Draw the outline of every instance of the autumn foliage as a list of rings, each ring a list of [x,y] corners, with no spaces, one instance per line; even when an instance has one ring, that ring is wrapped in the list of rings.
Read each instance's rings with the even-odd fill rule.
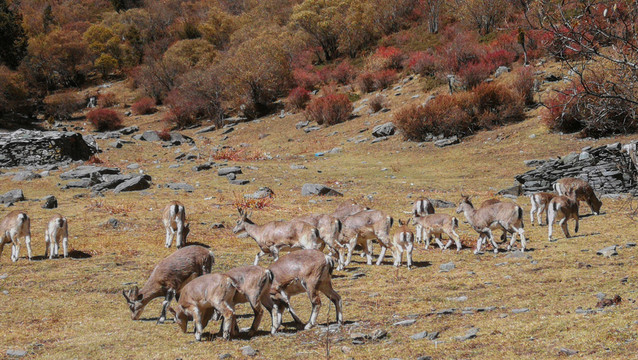
[[[352,105],[346,94],[329,93],[323,96],[314,98],[308,105],[305,111],[305,115],[308,120],[317,122],[320,125],[324,124],[329,125],[334,125],[346,121],[352,112]]]
[[[120,116],[116,111],[109,109],[95,109],[87,114],[87,120],[93,124],[97,131],[109,131],[119,129],[122,125],[122,120]]]

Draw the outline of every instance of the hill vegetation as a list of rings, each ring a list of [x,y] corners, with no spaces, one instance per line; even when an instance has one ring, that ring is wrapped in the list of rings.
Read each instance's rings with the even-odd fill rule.
[[[280,110],[282,98],[300,93],[299,87],[311,91],[329,87],[350,96],[386,88],[404,74],[419,74],[427,79],[424,91],[447,83],[461,92],[445,102],[471,104],[460,107],[453,105],[452,117],[444,122],[433,115],[440,112],[435,102],[427,109],[405,109],[402,123],[410,139],[420,139],[428,132],[463,135],[520,119],[520,107],[533,105],[533,69],[523,72],[513,89],[478,87],[501,66],[526,65],[554,59],[562,62],[571,75],[565,86],[545,101],[547,124],[556,131],[580,132],[586,137],[637,131],[636,61],[638,57],[636,25],[638,18],[635,2],[575,0],[565,2],[522,0],[403,0],[390,2],[379,0],[293,0],[239,1],[217,0],[115,1],[97,0],[78,3],[66,1],[0,0],[0,23],[3,40],[0,65],[0,115],[20,113],[32,117],[43,112],[47,118],[70,117],[70,112],[57,109],[77,109],[78,101],[66,92],[122,77],[153,100],[171,108],[165,119],[168,127],[186,127],[211,119],[219,124],[224,117],[236,115],[254,118]],[[506,101],[507,110],[498,103]],[[57,100],[49,99],[63,93]]]

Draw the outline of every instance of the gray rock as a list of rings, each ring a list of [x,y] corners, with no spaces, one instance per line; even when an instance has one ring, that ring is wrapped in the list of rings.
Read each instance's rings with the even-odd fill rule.
[[[215,163],[213,162],[209,162],[202,164],[193,166],[192,170],[197,172],[206,170],[210,170]]]
[[[235,130],[234,127],[228,127],[223,130],[221,134],[224,135],[228,134],[234,131]]]
[[[63,189],[85,188],[88,188],[95,184],[88,178],[83,178],[83,179],[71,181],[65,184],[62,188]]]
[[[533,258],[528,254],[520,251],[512,251],[505,256],[506,258],[519,259],[529,259]]]
[[[523,193],[522,185],[521,184],[517,184],[513,186],[508,188],[503,189],[497,192],[497,195],[510,195],[515,196],[517,197],[522,195]]]
[[[375,126],[373,129],[372,134],[373,136],[378,138],[381,137],[385,137],[389,136],[394,135],[396,128],[396,127],[392,122],[388,122],[383,124]]]
[[[220,168],[218,171],[218,176],[225,176],[231,173],[236,174],[242,174],[242,172],[241,168],[237,166],[232,166],[234,167],[228,167]]]
[[[294,164],[290,165],[290,168],[294,170],[303,170],[308,169],[305,165],[301,165]]]
[[[193,186],[185,183],[167,183],[166,186],[167,187],[172,190],[177,190],[175,191],[182,190],[188,192],[192,192],[196,189]]]
[[[466,296],[461,296],[459,297],[448,297],[447,300],[450,301],[460,302],[464,302],[468,300],[468,297]]]
[[[203,128],[195,132],[195,134],[201,134],[214,131],[216,130],[216,126],[215,125],[211,125]]]
[[[250,181],[245,179],[235,179],[230,181],[230,184],[235,185],[245,185],[249,183],[250,183]]]
[[[8,204],[17,202],[22,201],[26,200],[25,199],[23,192],[21,189],[15,189],[10,191],[9,191],[1,196],[0,197],[0,203],[3,204]]]
[[[109,143],[109,146],[113,148],[121,148],[123,147],[123,143],[119,140],[117,140]]]
[[[606,294],[601,292],[600,292],[596,294],[597,299],[600,301],[604,300],[606,296]]]
[[[260,187],[255,193],[251,194],[245,194],[244,196],[245,198],[254,199],[261,199],[274,196],[274,193],[270,188],[266,187]]]
[[[440,272],[448,272],[454,269],[455,268],[455,264],[452,262],[448,262],[450,263],[445,263],[440,265]]]
[[[421,356],[417,357],[417,360],[431,360],[433,359],[432,356]]]
[[[513,309],[512,312],[513,314],[517,314],[529,312],[531,310],[528,308],[521,308],[517,309]]]
[[[42,208],[46,209],[50,209],[57,208],[58,206],[58,202],[55,196],[51,195],[49,195],[42,199],[43,201],[43,203]]]
[[[29,181],[35,179],[41,178],[41,175],[33,172],[31,171],[23,171],[19,172],[13,176],[12,181],[16,182],[25,181]]]
[[[438,147],[444,147],[460,143],[460,139],[456,136],[452,136],[452,137],[442,139],[434,142],[434,145]]]
[[[152,142],[159,141],[161,140],[159,136],[157,131],[149,130],[147,131],[145,131],[141,136],[140,140]]]
[[[509,67],[505,66],[499,66],[496,70],[494,74],[494,78],[497,78],[503,74],[511,71],[511,69]]]
[[[616,250],[616,245],[612,245],[599,250],[597,252],[598,255],[601,255],[605,257],[609,257],[613,256],[618,255],[618,254]]]
[[[427,338],[429,340],[434,340],[439,337],[439,332],[435,331],[428,333]]]
[[[426,339],[428,335],[428,333],[427,331],[424,331],[419,333],[409,336],[413,340],[419,340]]]
[[[114,189],[114,193],[126,192],[131,191],[138,191],[148,189],[151,185],[147,178],[143,176],[137,176],[133,178],[125,181],[119,185]]]
[[[173,169],[179,168],[181,166],[178,164],[172,164],[168,166],[168,168]]]
[[[322,128],[319,126],[311,126],[303,128],[303,129],[305,133],[310,133],[310,132],[319,130]]]
[[[248,345],[246,346],[240,348],[240,349],[243,355],[246,356],[251,356],[249,357],[255,356],[257,355],[257,351],[250,346]]]
[[[472,328],[468,330],[465,335],[455,337],[456,340],[461,341],[465,341],[476,337],[479,331],[479,328]]]
[[[0,168],[5,168],[19,166],[37,166],[62,163],[66,163],[79,160],[85,161],[98,151],[96,144],[89,144],[85,138],[79,133],[55,131],[41,131],[19,130],[18,131],[7,133],[0,133]]]
[[[372,144],[388,140],[388,137],[378,137],[380,138],[376,138],[371,141],[371,145]]]
[[[116,131],[124,135],[129,135],[139,131],[139,127],[135,125],[127,127],[118,130]]]
[[[140,165],[136,163],[131,164],[127,165],[127,169],[136,170],[134,169],[139,169],[140,167]]]
[[[217,357],[221,360],[229,359],[233,356],[232,355],[228,353],[225,353],[221,354]]]
[[[295,125],[296,129],[301,129],[308,126],[309,125],[309,121],[301,121],[299,122]]]
[[[392,326],[408,326],[412,325],[417,322],[416,321],[415,319],[407,319],[409,320],[405,320],[397,322],[392,324]]]
[[[559,355],[569,356],[574,355],[578,353],[578,351],[573,350],[566,348],[561,348],[559,351]]]
[[[226,178],[230,181],[232,181],[236,179],[236,177],[235,173],[230,173],[226,175]]]
[[[455,203],[443,200],[437,199],[431,199],[430,201],[435,208],[452,208],[456,207]]]
[[[383,329],[377,329],[370,336],[372,340],[379,340],[385,338],[387,335],[387,331]]]
[[[60,174],[60,179],[65,180],[87,178],[98,175],[113,174],[119,174],[120,170],[117,168],[111,168],[94,166],[88,165],[90,166],[79,166],[72,170]]]
[[[13,349],[9,349],[8,351],[7,349],[6,355],[10,357],[23,357],[27,355],[27,351],[23,350]]]
[[[344,195],[335,190],[321,184],[315,184],[307,183],[302,186],[301,192],[303,196],[319,195],[332,196],[342,196]]]
[[[545,161],[547,160],[532,159],[530,160],[525,160],[524,163],[526,166],[531,167],[537,167],[542,165],[547,162]]]

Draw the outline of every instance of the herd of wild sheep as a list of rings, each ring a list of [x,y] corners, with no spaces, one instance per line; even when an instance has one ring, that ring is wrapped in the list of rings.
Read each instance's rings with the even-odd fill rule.
[[[458,218],[445,214],[435,214],[433,205],[427,198],[414,202],[411,219],[406,222],[399,220],[399,229],[390,235],[394,219],[383,211],[370,209],[351,202],[342,203],[332,214],[313,214],[286,221],[274,221],[261,225],[254,224],[248,213],[239,208],[239,218],[233,232],[237,234],[244,232],[256,242],[259,248],[253,265],[234,268],[224,273],[210,273],[215,259],[211,250],[197,245],[185,246],[189,230],[184,205],[177,201],[172,202],[163,209],[162,219],[166,232],[165,247],[170,248],[174,238],[178,250],[158,263],[142,289],[135,288],[123,292],[133,320],[139,319],[146,305],[156,297],[165,297],[158,323],[165,322],[167,309],[173,314],[176,323],[186,332],[188,321],[194,321],[196,339],[200,341],[203,330],[211,319],[222,320],[222,337],[227,339],[239,333],[234,307],[238,304],[249,303],[254,312],[254,320],[248,331],[250,337],[257,331],[263,315],[262,304],[271,314],[271,334],[275,333],[281,325],[283,313],[287,308],[297,324],[304,325],[290,305],[289,297],[305,292],[310,298],[313,310],[305,329],[315,326],[321,302],[319,292],[327,296],[335,306],[337,323],[343,324],[341,297],[332,287],[331,276],[335,267],[340,270],[349,265],[354,248],[359,244],[369,266],[372,262],[372,241],[376,240],[381,248],[376,264],[380,265],[388,248],[392,253],[395,266],[401,266],[402,256],[406,252],[407,267],[411,269],[414,235],[408,226],[412,220],[416,228],[416,242],[424,242],[427,249],[433,236],[440,249],[446,249],[454,242],[458,252],[463,247],[455,230],[459,227]],[[545,214],[548,227],[548,237],[551,242],[553,222],[558,221],[566,237],[570,237],[567,225],[568,219],[574,219],[577,233],[579,201],[585,201],[596,215],[602,204],[588,183],[577,178],[564,178],[554,184],[555,193],[538,193],[530,195],[531,206],[530,218],[533,225],[535,215],[539,226]],[[519,235],[523,252],[526,246],[522,208],[514,203],[491,198],[475,209],[469,197],[463,195],[456,213],[463,212],[469,225],[479,234],[474,253],[479,253],[483,244],[489,240],[496,254],[499,249],[491,231],[499,229],[503,231],[501,241],[507,240],[507,233],[511,234],[508,252]],[[29,216],[21,211],[11,211],[0,223],[0,256],[5,244],[12,243],[11,261],[18,261],[20,245],[19,238],[24,237],[30,260],[32,256]],[[58,255],[59,242],[62,242],[64,257],[68,257],[68,229],[66,217],[57,214],[49,222],[45,232],[46,248],[50,259]],[[258,265],[259,259],[269,253],[274,261],[266,270]],[[449,239],[446,245],[441,242],[444,233]],[[175,309],[169,306],[174,298],[177,302]],[[293,251],[280,257],[281,250]],[[329,254],[322,253],[327,246]]]

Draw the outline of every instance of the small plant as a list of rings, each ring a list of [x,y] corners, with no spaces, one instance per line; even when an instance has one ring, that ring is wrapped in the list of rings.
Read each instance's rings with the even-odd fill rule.
[[[438,59],[435,56],[423,51],[412,53],[407,61],[406,67],[413,73],[428,76],[433,76],[439,68],[440,66]]]
[[[92,165],[102,164],[104,163],[98,156],[94,155],[92,155],[86,162],[87,164]]]
[[[296,87],[291,91],[286,100],[286,103],[293,109],[297,110],[301,110],[305,109],[306,105],[310,100],[310,92],[302,87]]]
[[[97,102],[100,107],[105,108],[112,107],[117,104],[116,94],[109,92],[107,93],[102,93],[98,95],[98,97]]]
[[[156,105],[155,100],[149,97],[146,97],[139,100],[132,105],[132,110],[133,114],[138,115],[144,115],[153,113],[155,111],[155,107]]]
[[[334,125],[346,121],[352,112],[352,105],[347,95],[343,94],[330,93],[321,97],[314,98],[307,106],[305,113],[307,120],[311,121],[315,121],[320,125],[324,124],[329,125]]]
[[[524,101],[527,106],[535,105],[534,94],[534,79],[533,72],[531,67],[524,67],[518,70],[516,79],[514,80],[513,87],[518,93]]]
[[[491,64],[484,62],[476,62],[474,63],[468,64],[459,71],[459,74],[466,89],[471,89],[475,87],[481,83],[485,80],[491,75],[493,67]]]
[[[374,96],[369,100],[369,105],[370,107],[375,113],[386,107],[387,101],[386,97],[380,94],[378,94]]]
[[[298,86],[310,91],[315,89],[319,84],[321,80],[318,74],[314,71],[303,68],[293,70],[292,74],[294,81]]]
[[[164,128],[162,131],[158,132],[158,136],[161,140],[165,141],[169,141],[171,140],[171,136],[170,129]]]
[[[361,92],[368,93],[377,90],[381,90],[387,87],[391,84],[396,81],[397,75],[397,71],[390,69],[373,72],[366,72],[359,75],[356,82],[358,87]]]
[[[87,118],[95,127],[97,131],[110,131],[115,130],[121,128],[122,124],[122,120],[119,114],[113,110],[107,109],[95,109],[87,114]]]
[[[225,148],[215,152],[212,156],[213,160],[224,161],[250,161],[259,160],[261,156],[248,152],[244,149],[237,150],[233,148]]]
[[[272,206],[274,200],[274,196],[266,197],[259,199],[246,198],[239,194],[234,194],[234,199],[232,203],[233,208],[237,209],[250,210],[255,209],[262,210],[268,207]]]

